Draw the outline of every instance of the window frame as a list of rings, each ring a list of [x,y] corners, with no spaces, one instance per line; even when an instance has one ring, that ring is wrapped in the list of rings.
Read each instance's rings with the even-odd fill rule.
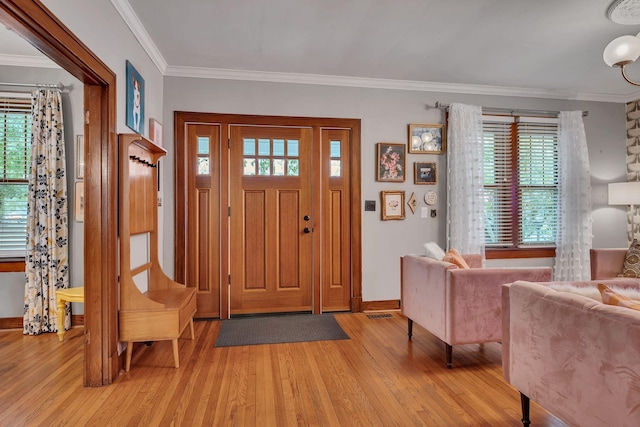
[[[519,192],[520,185],[519,178],[518,155],[518,119],[525,116],[503,116],[506,117],[513,117],[513,121],[510,124],[510,143],[511,147],[510,160],[511,174],[510,191],[511,199],[508,215],[511,219],[511,244],[508,246],[485,246],[485,259],[492,259],[542,258],[555,257],[556,253],[556,247],[555,242],[552,244],[542,244],[526,246],[519,245],[522,234],[522,228],[520,218],[521,210]],[[490,117],[500,117],[500,115],[492,114],[487,114],[482,117],[483,128],[485,121],[491,121]],[[544,117],[541,121],[547,121],[549,117]],[[533,118],[528,117],[529,120]]]

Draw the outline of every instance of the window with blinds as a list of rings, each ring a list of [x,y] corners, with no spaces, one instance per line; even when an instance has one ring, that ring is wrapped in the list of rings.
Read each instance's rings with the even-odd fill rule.
[[[24,97],[0,95],[0,258],[9,258],[24,257],[26,246],[26,226],[28,191],[28,183],[30,164],[31,114],[31,103],[30,98]]]
[[[555,243],[557,224],[558,168],[557,143],[557,120],[544,118],[488,116],[483,116],[484,153],[485,239],[486,247],[516,248],[538,246],[549,246]]]

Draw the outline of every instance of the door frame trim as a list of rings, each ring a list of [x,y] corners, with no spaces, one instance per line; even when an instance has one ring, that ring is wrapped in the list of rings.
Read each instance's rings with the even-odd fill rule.
[[[352,227],[350,247],[351,251],[351,312],[361,312],[362,294],[361,205],[361,147],[360,138],[361,120],[346,118],[325,118],[249,115],[206,113],[174,111],[175,162],[174,166],[175,186],[175,236],[174,241],[175,267],[175,280],[184,284],[186,276],[187,243],[186,216],[186,170],[187,166],[186,151],[186,126],[190,124],[210,124],[220,125],[221,132],[220,139],[221,144],[229,140],[229,125],[288,126],[310,127],[314,129],[314,153],[319,143],[319,129],[324,128],[338,128],[351,130],[352,140],[350,145],[351,197],[350,206]],[[220,218],[228,218],[229,194],[229,150],[221,150],[220,167]],[[221,319],[229,319],[229,290],[227,284],[229,272],[228,250],[220,250]],[[229,221],[221,220],[221,248],[228,248]],[[321,301],[319,297],[319,281],[314,290],[314,312],[321,312]]]
[[[83,385],[93,387],[111,384],[118,375],[117,330],[117,214],[117,170],[116,117],[116,75],[49,10],[38,0],[0,0],[0,22],[13,30],[72,75],[84,83],[85,151],[85,184],[84,261],[85,312]]]

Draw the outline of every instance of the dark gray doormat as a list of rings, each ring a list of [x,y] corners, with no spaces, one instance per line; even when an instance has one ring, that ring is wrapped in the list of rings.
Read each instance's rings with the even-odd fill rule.
[[[323,314],[317,315],[306,314],[302,315],[291,315],[256,317],[223,320],[221,326],[215,347],[241,346],[248,345],[283,343],[313,341],[349,339],[332,314]]]

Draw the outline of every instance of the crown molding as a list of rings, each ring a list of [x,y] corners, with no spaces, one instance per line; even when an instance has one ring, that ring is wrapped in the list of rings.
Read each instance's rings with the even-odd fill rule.
[[[158,69],[161,74],[165,74],[167,67],[167,63],[157,47],[149,35],[133,9],[127,0],[111,0],[111,2],[122,17],[126,24],[130,29],[135,37]]]
[[[164,76],[232,80],[321,85],[384,89],[471,94],[501,96],[572,100],[606,102],[623,103],[640,98],[640,92],[621,95],[617,95],[597,93],[585,93],[568,91],[510,87],[459,84],[370,78],[305,74],[270,72],[193,67],[168,66]]]
[[[20,55],[4,54],[0,54],[0,65],[16,66],[23,67],[49,68],[56,69],[60,69],[61,67],[47,57],[42,56]]]

